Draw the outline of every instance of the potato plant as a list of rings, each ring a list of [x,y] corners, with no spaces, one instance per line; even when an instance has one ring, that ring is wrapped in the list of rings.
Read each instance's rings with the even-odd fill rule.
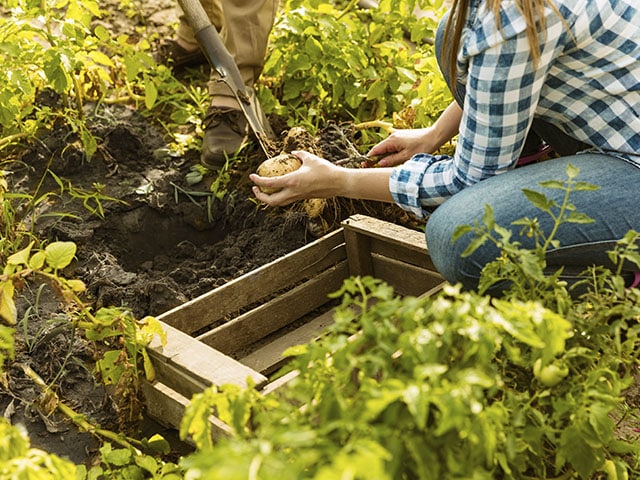
[[[183,86],[171,74],[168,68],[156,65],[151,55],[151,43],[144,37],[134,42],[128,35],[114,35],[103,26],[92,22],[102,16],[101,3],[94,0],[60,0],[37,2],[25,0],[4,0],[1,6],[3,14],[0,18],[0,59],[6,67],[0,73],[0,151],[35,137],[41,129],[64,125],[74,134],[86,158],[90,159],[99,146],[101,139],[95,137],[86,119],[88,109],[98,109],[103,105],[127,103],[146,113],[155,108],[159,110],[156,114],[160,123],[193,122],[203,105],[201,88]]]
[[[381,0],[377,8],[365,9],[359,8],[356,2],[342,2],[289,0],[284,6],[284,13],[279,17],[272,33],[270,49],[261,82],[260,97],[265,110],[285,117],[289,125],[323,125],[328,118],[360,122],[375,120],[392,120],[399,126],[425,126],[431,124],[452,99],[439,72],[433,51],[433,40],[438,18],[445,11],[441,0]],[[430,14],[422,17],[414,13],[416,8],[421,8]]]

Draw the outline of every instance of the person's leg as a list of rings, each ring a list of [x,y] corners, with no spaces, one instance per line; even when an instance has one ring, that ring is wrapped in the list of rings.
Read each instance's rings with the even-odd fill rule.
[[[253,85],[260,75],[263,69],[269,36],[275,17],[278,5],[278,0],[225,0],[222,5],[223,22],[220,34],[228,50],[234,58],[246,87],[252,95]],[[241,148],[248,136],[248,124],[231,89],[220,77],[217,71],[213,68],[208,85],[211,103],[205,119],[205,136],[202,148],[201,161],[205,166],[216,169],[222,167],[226,161],[226,157]]]
[[[270,33],[274,22],[278,4],[278,0],[224,0],[222,11],[224,21],[219,32],[226,47],[234,58],[246,87],[250,90],[262,72]],[[237,107],[237,104],[230,89],[221,81],[217,72],[213,71],[209,85],[209,92],[215,104],[220,106]]]
[[[167,65],[172,68],[174,72],[178,72],[188,67],[195,67],[209,63],[204,53],[201,49],[187,20],[183,13],[179,18],[179,23],[177,28],[175,37],[166,40],[160,44],[154,55],[156,62]],[[222,8],[220,4],[220,0],[201,0],[201,3],[209,19],[218,31],[222,28]]]
[[[611,265],[606,253],[630,230],[640,231],[640,210],[637,205],[637,193],[640,180],[640,168],[622,160],[602,154],[580,154],[525,166],[480,182],[459,192],[436,209],[429,219],[426,228],[427,245],[434,264],[447,281],[454,283],[460,282],[468,289],[476,289],[481,269],[484,265],[498,257],[500,252],[488,241],[469,257],[460,256],[473,239],[471,232],[452,244],[451,239],[456,228],[461,225],[472,225],[476,221],[481,222],[486,203],[493,207],[496,224],[513,231],[513,238],[529,249],[533,246],[532,239],[520,235],[521,226],[511,226],[513,221],[524,217],[537,218],[543,231],[550,233],[553,222],[546,214],[536,209],[524,196],[521,189],[526,188],[538,191],[561,204],[564,193],[560,190],[541,188],[538,183],[549,180],[563,181],[566,177],[566,165],[571,164],[581,169],[577,180],[598,185],[600,190],[572,192],[569,199],[579,213],[583,213],[594,219],[594,223],[586,224],[563,223],[554,237],[560,242],[560,247],[549,251],[547,255],[548,269],[555,270],[566,265],[569,282],[571,273],[580,272],[592,265]]]
[[[185,16],[181,15],[179,19],[179,24],[176,33],[176,39],[183,48],[190,50],[198,50],[199,46],[198,42],[194,36],[194,33],[187,21]],[[221,0],[199,0],[204,9],[210,21],[219,32],[223,28],[223,14]]]

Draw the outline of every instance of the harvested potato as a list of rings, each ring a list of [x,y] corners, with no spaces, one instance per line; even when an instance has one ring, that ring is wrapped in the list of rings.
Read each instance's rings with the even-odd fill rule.
[[[326,199],[314,198],[304,200],[304,208],[306,215],[310,218],[315,218],[320,216],[324,210],[327,202]]]
[[[284,175],[298,169],[303,163],[295,156],[290,154],[284,153],[268,159],[263,162],[258,168],[256,173],[260,176],[265,177],[272,177]],[[269,194],[275,193],[279,189],[260,187],[263,192]]]

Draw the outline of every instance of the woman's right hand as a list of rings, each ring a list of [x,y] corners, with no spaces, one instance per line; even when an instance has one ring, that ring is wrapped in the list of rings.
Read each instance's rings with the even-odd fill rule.
[[[387,138],[376,145],[369,151],[368,156],[372,157],[379,156],[383,157],[377,162],[380,167],[391,167],[402,163],[419,153],[432,154],[443,145],[457,134],[462,115],[462,109],[454,100],[431,127],[419,129],[402,129],[393,131]]]
[[[401,129],[395,130],[385,139],[376,145],[368,152],[367,156],[372,157],[382,157],[375,163],[382,167],[388,167],[400,164],[408,160],[415,155],[419,153],[432,153],[440,146],[435,144],[432,128],[423,128],[421,129]]]

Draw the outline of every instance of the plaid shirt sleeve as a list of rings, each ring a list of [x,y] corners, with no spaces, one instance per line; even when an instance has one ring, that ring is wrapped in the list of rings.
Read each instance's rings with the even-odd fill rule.
[[[595,1],[589,0],[556,0],[562,18],[548,8],[546,34],[541,41],[541,58],[536,68],[531,61],[524,20],[513,2],[505,2],[501,11],[501,30],[497,29],[493,13],[478,9],[479,0],[473,0],[458,57],[459,80],[466,85],[466,93],[456,150],[453,157],[419,154],[393,171],[389,185],[394,200],[403,208],[423,218],[428,211],[467,186],[514,168],[529,130],[534,114],[562,128],[568,133],[599,151],[612,153],[640,165],[640,113],[628,106],[640,103],[640,15],[637,8],[624,0]]]

